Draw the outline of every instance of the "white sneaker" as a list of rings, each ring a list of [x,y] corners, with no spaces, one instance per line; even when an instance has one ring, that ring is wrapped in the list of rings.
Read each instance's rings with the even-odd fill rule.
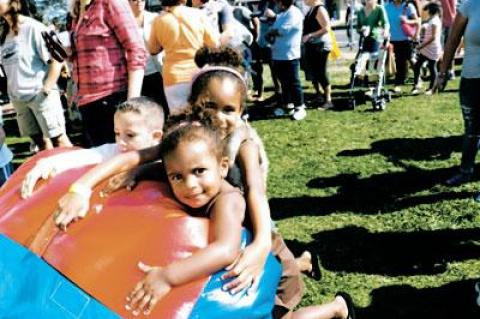
[[[293,103],[288,103],[286,106],[286,107],[288,114],[289,115],[293,115],[295,111],[295,107]]]
[[[295,108],[295,110],[293,114],[292,113],[292,118],[297,121],[304,119],[306,117],[307,113],[304,106],[302,107]]]
[[[421,93],[421,89],[416,87],[411,91],[412,96],[413,95],[419,95]]]
[[[433,95],[433,90],[427,90],[427,92],[426,90],[424,94],[427,96],[429,96]]]
[[[399,86],[395,86],[393,90],[393,92],[397,93],[401,93],[402,91],[401,87]]]

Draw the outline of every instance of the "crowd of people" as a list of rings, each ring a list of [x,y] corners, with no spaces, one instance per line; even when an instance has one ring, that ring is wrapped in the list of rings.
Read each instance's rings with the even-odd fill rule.
[[[234,278],[224,287],[233,293],[257,287],[267,258],[271,252],[281,261],[283,269],[272,312],[274,318],[356,318],[349,294],[339,292],[330,303],[297,309],[304,290],[301,272],[311,273],[313,268],[309,251],[295,258],[272,225],[266,192],[268,167],[268,159],[260,137],[242,117],[247,99],[261,101],[263,97],[263,65],[269,65],[280,108],[288,112],[294,120],[301,120],[307,116],[300,74],[301,58],[305,60],[305,69],[317,93],[314,103],[325,110],[333,107],[327,64],[334,44],[328,12],[321,0],[304,0],[303,12],[292,0],[262,0],[250,8],[233,6],[225,0],[193,0],[191,8],[182,0],[162,0],[163,10],[158,13],[146,11],[144,0],[75,0],[70,8],[67,40],[60,41],[41,23],[29,17],[22,0],[0,0],[0,61],[5,70],[10,101],[15,109],[21,134],[29,137],[41,150],[72,146],[65,128],[65,119],[57,81],[63,67],[71,73],[71,91],[67,94],[68,106],[77,108],[81,115],[86,149],[68,152],[43,159],[27,174],[22,186],[22,198],[30,197],[38,180],[45,179],[72,168],[89,164],[98,164],[73,184],[59,202],[55,217],[56,224],[64,230],[87,214],[92,190],[99,182],[110,177],[109,192],[124,187],[132,188],[139,180],[156,178],[169,184],[175,199],[197,214],[210,218],[215,238],[206,248],[164,267],[140,265],[145,277],[127,298],[127,308],[134,313],[150,313],[158,301],[174,287],[227,267],[226,279]],[[461,171],[446,182],[452,185],[471,180],[480,135],[478,99],[480,41],[479,4],[476,0],[464,0],[456,15],[454,0],[411,2],[396,0],[381,5],[375,0],[367,0],[357,11],[357,29],[364,39],[362,50],[372,53],[378,51],[384,38],[389,38],[394,50],[396,69],[394,92],[401,92],[410,64],[414,70],[414,95],[420,92],[420,74],[424,63],[428,66],[430,82],[426,95],[443,85],[451,73],[454,54],[463,35],[465,41],[465,54],[460,93],[465,132]],[[10,175],[12,155],[5,143],[5,133],[0,123],[0,183]],[[253,232],[253,242],[242,251],[238,251],[242,226]],[[442,33],[446,44],[443,54]]]

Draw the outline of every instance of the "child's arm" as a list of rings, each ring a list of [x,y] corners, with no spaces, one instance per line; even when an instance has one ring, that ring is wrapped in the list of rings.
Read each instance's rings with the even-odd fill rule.
[[[254,239],[252,243],[245,248],[237,260],[227,268],[229,272],[223,276],[223,279],[239,276],[224,287],[231,290],[233,294],[257,283],[259,277],[262,273],[267,256],[271,249],[271,224],[270,211],[268,201],[266,194],[265,184],[259,161],[259,150],[256,144],[249,140],[241,145],[238,157],[239,159],[244,178],[244,186],[248,212],[252,222],[254,234]]]
[[[433,24],[432,25],[432,36],[429,38],[424,40],[417,48],[419,50],[426,47],[428,45],[436,40],[437,36],[437,25]]]
[[[83,218],[88,211],[90,198],[92,190],[96,185],[105,179],[119,173],[133,168],[142,163],[153,160],[159,157],[159,146],[149,148],[139,151],[133,151],[120,154],[94,167],[72,184],[68,192],[59,201],[59,205],[55,217],[55,223],[61,228],[65,230],[68,224],[78,218]]]
[[[95,148],[74,150],[40,159],[30,171],[26,175],[22,183],[21,190],[21,196],[25,199],[31,196],[35,186],[39,179],[47,179],[57,174],[73,168],[100,163],[106,158],[108,158],[112,148],[116,148],[115,144],[106,144]]]
[[[213,241],[206,247],[195,252],[189,257],[175,261],[164,267],[151,267],[140,263],[139,268],[146,273],[145,278],[138,283],[127,298],[126,308],[133,311],[134,316],[140,313],[149,314],[157,302],[167,294],[171,288],[188,283],[196,279],[210,275],[222,269],[234,261],[239,252],[241,240],[241,230],[245,209],[245,201],[240,193],[234,192],[219,197],[213,207],[210,216],[210,225],[213,237]]]

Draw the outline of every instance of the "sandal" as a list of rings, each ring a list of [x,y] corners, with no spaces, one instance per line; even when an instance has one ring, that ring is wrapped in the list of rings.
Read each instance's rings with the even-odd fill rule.
[[[313,252],[312,254],[311,252],[312,260],[311,258],[312,266],[312,270],[308,273],[307,274],[308,276],[317,281],[320,281],[322,277],[322,275],[320,267],[320,257],[317,253]]]
[[[347,306],[348,313],[346,318],[349,319],[356,319],[356,317],[354,305],[353,301],[351,297],[348,293],[344,292],[339,292],[335,295],[336,297],[338,296],[342,297],[345,301]]]

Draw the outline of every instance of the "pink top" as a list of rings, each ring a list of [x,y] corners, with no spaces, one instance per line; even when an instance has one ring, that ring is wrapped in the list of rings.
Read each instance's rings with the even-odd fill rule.
[[[420,50],[420,53],[429,59],[437,61],[441,56],[442,53],[441,34],[442,27],[440,19],[437,15],[424,24],[424,37],[422,43],[423,43],[435,36],[436,38],[431,42]],[[433,29],[434,25],[436,28],[435,34],[433,33]]]
[[[442,11],[443,17],[442,22],[444,27],[451,27],[453,23],[456,13],[457,0],[441,0]]]

